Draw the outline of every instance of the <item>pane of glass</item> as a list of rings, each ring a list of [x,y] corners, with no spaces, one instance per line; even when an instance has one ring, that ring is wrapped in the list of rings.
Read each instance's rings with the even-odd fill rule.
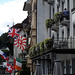
[[[72,59],[72,74],[75,74],[75,59]]]
[[[70,74],[70,60],[66,60],[66,74]]]

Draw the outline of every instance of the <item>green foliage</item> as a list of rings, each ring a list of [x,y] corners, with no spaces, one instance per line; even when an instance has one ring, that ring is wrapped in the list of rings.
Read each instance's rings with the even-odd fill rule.
[[[38,43],[35,45],[36,54],[37,56],[40,52],[40,43]]]
[[[53,19],[46,19],[45,21],[46,29],[48,30],[49,27],[50,29],[52,25],[55,24],[56,26],[60,24],[57,23],[61,22],[61,21],[63,17],[63,16],[62,12],[57,12],[56,14],[55,12]]]
[[[45,51],[50,50],[53,46],[53,40],[49,38],[50,39],[45,39],[45,40],[39,43],[38,43],[32,47],[30,47],[29,52],[30,57],[32,57],[38,55],[42,55]]]
[[[49,38],[47,39],[45,39],[44,43],[45,49],[49,50],[49,48],[50,50],[53,45],[53,40]]]
[[[9,55],[10,51],[9,51],[6,49],[0,49],[5,53],[7,54],[5,55]]]
[[[40,44],[40,55],[42,55],[44,51],[44,42],[43,40]]]
[[[51,28],[51,26],[55,23],[54,19],[46,19],[45,22],[46,28]]]
[[[7,38],[8,34],[9,33],[3,33],[0,37],[0,48],[5,47],[6,47],[6,43],[8,40],[8,36]]]
[[[35,46],[29,48],[29,55],[32,57],[34,55],[33,50],[34,52],[34,47]]]
[[[56,25],[60,20],[60,19],[62,16],[61,17],[62,13],[63,12],[58,12],[54,14],[54,18]]]

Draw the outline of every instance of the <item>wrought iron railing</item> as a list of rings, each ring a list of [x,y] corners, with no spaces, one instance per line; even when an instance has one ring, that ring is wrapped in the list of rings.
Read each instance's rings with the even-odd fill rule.
[[[53,46],[54,48],[63,49],[75,49],[75,38],[71,38],[71,36],[69,39],[65,38],[60,38],[58,39],[54,38],[54,41]]]

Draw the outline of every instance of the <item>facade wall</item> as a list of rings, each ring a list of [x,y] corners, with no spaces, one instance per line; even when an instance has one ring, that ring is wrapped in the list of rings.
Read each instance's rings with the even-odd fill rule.
[[[44,40],[44,39],[49,38],[49,34],[47,32],[45,24],[45,20],[49,18],[50,18],[50,13],[49,15],[50,10],[49,9],[49,5],[43,0],[37,0],[37,43],[39,43]]]
[[[37,43],[38,43],[49,37],[49,34],[47,34],[45,26],[45,20],[49,18],[50,18],[50,14],[48,13],[52,12],[51,13],[51,18],[53,18],[52,14],[53,16],[53,11],[52,13],[54,7],[54,13],[59,12],[61,12],[65,9],[63,8],[67,8],[68,11],[69,9],[70,15],[70,22],[69,26],[70,26],[70,31],[68,36],[68,29],[67,28],[69,27],[66,26],[62,26],[61,22],[60,24],[59,22],[59,32],[58,30],[59,37],[59,41],[61,39],[62,41],[62,37],[67,38],[71,36],[74,37],[73,32],[74,34],[73,30],[74,31],[73,29],[74,15],[73,16],[71,10],[73,7],[73,0],[64,0],[60,0],[60,5],[58,10],[57,5],[58,4],[57,0],[54,0],[54,5],[52,5],[46,4],[48,3],[44,1],[44,2],[41,0],[37,0],[37,9],[38,7],[37,12]],[[64,70],[64,74],[69,74],[67,73],[72,74],[73,72],[72,73],[73,69],[73,67],[72,69],[73,65],[72,62],[73,64],[73,59],[75,59],[75,55],[73,54],[56,54],[56,58],[54,59],[60,59],[63,63],[64,61],[64,65],[62,66],[65,66]],[[43,67],[43,61],[41,61],[42,70],[42,74],[43,73],[47,74],[48,73],[48,69],[47,65],[48,61],[47,63],[46,60]],[[56,32],[52,30],[51,33],[51,38],[53,34],[56,40],[57,37],[57,32]],[[70,67],[68,71],[67,70],[67,66],[69,66]],[[64,5],[62,5],[62,1],[64,1]],[[62,34],[62,32],[63,30],[64,34]],[[50,5],[51,7],[51,11],[50,10]],[[45,71],[46,72],[43,71],[44,69]],[[68,2],[69,1],[69,5]],[[45,66],[45,70],[44,68]]]
[[[32,8],[31,6],[32,10],[32,17],[31,28],[32,28],[31,31],[31,46],[34,46],[36,43],[36,0],[31,0],[31,2]]]
[[[32,29],[31,37],[32,35],[31,40],[31,46],[35,45],[36,43],[36,39],[37,39],[37,43],[39,43],[45,39],[48,38],[52,37],[54,34],[54,38],[56,41],[58,36],[60,38],[57,40],[61,41],[63,36],[63,39],[71,37],[71,36],[74,37],[73,32],[74,34],[73,24],[75,20],[74,19],[74,15],[71,11],[71,10],[73,7],[73,1],[75,0],[59,0],[60,2],[59,2],[56,0],[54,0],[54,4],[52,5],[48,4],[46,1],[42,0],[36,0],[37,2],[37,15],[34,11],[33,13],[33,7],[35,0],[32,0],[32,21],[31,25]],[[54,14],[58,12],[61,12],[65,9],[63,8],[67,8],[68,11],[69,9],[70,15],[70,24],[69,22],[68,26],[63,26],[60,22],[58,25],[59,29],[58,32],[54,32],[56,31],[51,30],[51,36],[48,35],[50,34],[48,29],[48,34],[45,26],[45,20],[49,18],[53,18]],[[54,61],[55,60],[60,59],[63,63],[64,70],[64,74],[71,74],[75,72],[73,72],[74,68],[73,66],[74,66],[75,59],[75,55],[73,54],[56,54]],[[55,62],[50,62],[49,60],[49,62],[46,60],[40,60],[42,61],[38,61],[39,62],[40,62],[42,73],[43,74],[48,75],[46,74],[51,74],[51,68],[52,70],[51,64]],[[48,58],[47,56],[48,55],[43,55],[43,56],[40,57],[43,59],[44,59]],[[36,36],[36,27],[37,29],[37,38],[34,36]],[[51,56],[50,55],[52,54],[48,54],[50,60],[51,58]],[[69,36],[68,33],[68,27],[70,27],[69,30],[70,28],[69,32]],[[37,64],[37,61],[33,63]],[[56,34],[58,33],[59,35]],[[67,69],[68,67],[68,71]],[[63,4],[62,2],[63,1]],[[63,32],[65,33],[62,33]]]

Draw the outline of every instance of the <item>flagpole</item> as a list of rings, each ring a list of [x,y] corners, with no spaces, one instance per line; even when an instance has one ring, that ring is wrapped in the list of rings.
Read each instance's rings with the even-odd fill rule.
[[[14,37],[13,39],[13,67],[14,65],[13,75],[15,75],[15,66],[14,63],[15,65],[14,60],[15,56],[14,55]],[[12,24],[14,27],[14,19],[11,20],[13,20]]]
[[[15,65],[14,60],[15,56],[14,53],[15,55],[14,48],[14,39],[13,41],[13,59],[14,71],[13,69],[14,73],[13,71],[14,74],[12,75],[15,75]]]

